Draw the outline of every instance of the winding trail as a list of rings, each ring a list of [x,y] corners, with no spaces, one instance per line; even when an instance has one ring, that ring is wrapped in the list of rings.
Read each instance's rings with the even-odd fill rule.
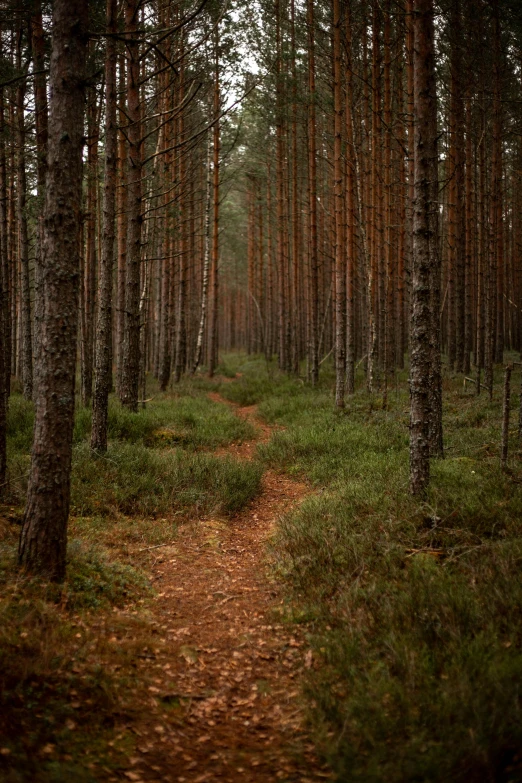
[[[142,708],[128,727],[137,737],[137,755],[130,759],[131,768],[123,773],[128,780],[191,783],[270,783],[281,781],[307,783],[331,778],[316,757],[303,725],[303,708],[299,693],[299,678],[304,668],[313,664],[303,627],[285,623],[279,588],[266,573],[266,543],[278,516],[296,506],[311,490],[306,484],[268,470],[264,475],[261,495],[230,521],[209,517],[181,527],[175,545],[159,549],[153,573],[159,595],[154,613],[164,644],[139,664],[137,676],[150,682],[149,710]],[[231,445],[216,453],[252,460],[257,443],[269,440],[273,429],[257,419],[256,406],[240,408],[213,393],[211,399],[229,404],[241,416],[251,421],[259,434],[255,441]]]

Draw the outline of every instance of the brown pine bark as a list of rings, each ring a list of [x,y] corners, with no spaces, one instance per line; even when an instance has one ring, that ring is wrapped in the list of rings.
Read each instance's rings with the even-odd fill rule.
[[[212,238],[211,287],[211,304],[208,355],[208,377],[213,377],[218,361],[218,305],[219,283],[218,267],[219,261],[219,218],[220,196],[220,124],[219,120],[220,104],[220,79],[218,46],[219,42],[219,34],[216,28],[215,52],[214,95],[214,115],[215,119],[213,130],[213,205]]]
[[[125,325],[125,294],[127,222],[127,176],[126,139],[124,133],[120,130],[118,134],[118,169],[117,176],[118,180],[117,197],[117,270],[116,293],[116,326],[115,335],[117,372],[116,379],[116,385],[119,395],[121,387],[123,372],[123,352]],[[125,127],[127,123],[125,108],[126,65],[124,56],[120,54],[118,67],[119,75],[118,87],[120,107],[118,115],[119,126]]]
[[[186,232],[185,215],[185,195],[186,187],[185,164],[185,156],[182,151],[179,156],[179,163],[180,201],[178,210],[179,220],[180,241],[177,313],[176,327],[174,381],[176,384],[180,381],[186,362],[186,309],[187,275]],[[184,96],[184,44],[182,31],[180,47],[179,86],[177,93],[178,105],[182,105]],[[178,119],[178,128],[179,144],[183,143],[184,135],[184,116],[182,110]]]
[[[382,152],[381,147],[381,98],[380,71],[381,67],[380,40],[380,12],[378,3],[374,1],[372,16],[372,109],[371,132],[371,175],[370,182],[371,204],[369,201],[370,221],[368,243],[369,247],[368,294],[368,346],[367,383],[369,392],[373,393],[375,385],[377,365],[380,344],[379,339],[383,334],[383,327],[381,330],[380,294],[382,290],[383,278],[379,273],[381,269],[380,256],[382,248],[381,235],[381,178],[382,174],[381,165]]]
[[[319,270],[318,247],[317,214],[317,161],[316,116],[315,53],[314,0],[307,0],[308,52],[308,184],[309,206],[309,289],[310,306],[309,313],[309,358],[310,378],[312,385],[316,385],[319,378]]]
[[[33,363],[32,340],[32,322],[30,292],[29,253],[29,243],[27,213],[26,209],[27,191],[26,165],[25,158],[26,136],[25,125],[25,79],[20,79],[16,95],[17,143],[17,216],[19,235],[20,288],[21,344],[21,372],[24,398],[33,399]],[[17,67],[21,69],[21,54],[23,29],[19,29],[17,39]]]
[[[205,329],[207,317],[210,256],[210,220],[212,185],[211,156],[211,138],[209,132],[207,143],[206,189],[205,199],[204,230],[204,254],[203,259],[202,282],[201,301],[199,322],[194,363],[192,367],[192,374],[195,374],[201,361]]]
[[[127,228],[125,299],[124,330],[121,387],[119,391],[121,403],[131,411],[137,412],[138,406],[140,371],[140,282],[142,219],[142,187],[141,110],[139,89],[140,75],[139,44],[136,32],[138,25],[139,0],[124,0],[126,44],[128,54],[127,83],[128,145]]]
[[[43,227],[42,278],[44,308],[37,375],[39,383],[35,396],[36,414],[28,494],[19,547],[19,562],[27,569],[56,581],[64,579],[66,562],[67,525],[69,510],[77,330],[78,322],[80,204],[81,200],[81,162],[83,131],[84,77],[88,27],[87,4],[79,0],[55,0],[53,7],[53,33],[50,75],[51,93],[49,124],[48,169]]]
[[[493,12],[493,102],[492,109],[493,115],[491,177],[491,250],[492,293],[495,305],[495,311],[492,315],[495,332],[493,349],[494,361],[502,364],[504,347],[504,270],[505,266],[504,249],[503,202],[503,141],[502,137],[503,125],[503,114],[501,72],[501,46],[500,13],[498,0],[492,0]]]
[[[346,215],[346,390],[348,394],[353,394],[355,389],[355,293],[356,221],[355,192],[354,178],[356,169],[352,113],[353,109],[352,50],[352,36],[350,8],[347,4],[345,12],[346,16],[345,21],[346,65],[345,80],[345,122],[346,140],[345,163]]]
[[[9,386],[8,381],[10,370],[10,357],[8,348],[10,340],[9,321],[9,275],[8,252],[7,209],[7,182],[5,144],[4,134],[0,131],[0,494],[3,494],[3,488],[5,484],[7,459],[6,446],[7,410]],[[4,89],[0,86],[0,127],[4,128]]]
[[[395,330],[394,307],[394,253],[395,245],[392,225],[393,221],[392,188],[392,105],[391,82],[391,19],[390,0],[387,0],[385,7],[384,32],[384,168],[384,222],[382,235],[384,239],[383,258],[383,271],[385,275],[385,291],[383,300],[384,316],[384,333],[383,338],[384,368],[383,409],[387,408],[388,380],[395,367]]]
[[[2,281],[2,301],[0,309],[0,328],[2,328],[2,340],[4,360],[4,376],[0,378],[0,394],[5,394],[8,398],[10,390],[11,358],[11,304],[9,250],[8,211],[8,182],[6,160],[6,146],[4,133],[0,133],[0,273]],[[4,87],[0,91],[0,127],[5,128]]]
[[[334,197],[335,229],[335,369],[336,373],[335,390],[335,404],[337,408],[344,408],[346,362],[345,318],[346,286],[345,218],[345,207],[344,203],[342,141],[343,115],[341,76],[341,21],[340,0],[333,0],[333,91],[334,113]]]
[[[91,450],[102,453],[107,450],[108,401],[112,377],[112,285],[114,258],[116,207],[117,143],[116,106],[117,93],[116,88],[116,76],[117,62],[116,41],[112,36],[117,30],[117,0],[106,0],[107,31],[111,34],[107,39],[105,69],[105,161],[102,250],[99,275],[98,307],[96,341],[96,358],[91,440]]]
[[[291,355],[290,360],[291,368],[295,375],[299,373],[300,352],[299,347],[299,337],[301,325],[301,303],[299,295],[300,252],[301,250],[299,212],[298,155],[297,91],[296,42],[295,7],[295,0],[291,0],[290,8],[291,34],[291,63],[292,85],[292,110],[291,133],[292,160],[291,177],[291,199],[292,247],[291,300],[292,304],[291,321]],[[269,353],[267,348],[267,358]]]
[[[465,146],[465,257],[464,280],[464,305],[465,309],[464,330],[464,343],[463,372],[469,376],[471,365],[470,357],[473,350],[473,313],[474,271],[476,267],[474,217],[473,184],[472,122],[472,112],[470,90],[468,85],[465,107],[465,131],[466,135]]]
[[[98,168],[99,121],[96,89],[88,89],[87,121],[87,145],[88,149],[86,166],[87,180],[87,199],[84,229],[86,240],[84,264],[82,308],[81,319],[81,385],[80,392],[82,405],[86,407],[90,404],[92,394],[93,378],[96,299],[96,272],[98,256],[97,251]]]
[[[42,218],[45,193],[45,180],[47,168],[48,107],[47,102],[47,91],[45,69],[45,45],[42,15],[41,0],[34,0],[32,7],[31,23],[33,63],[34,69],[34,94],[36,135],[37,169],[38,223],[38,239],[36,247],[36,253],[34,273],[34,313],[33,318],[34,328],[33,343],[35,355],[39,353],[40,322],[42,315],[42,299],[40,295],[41,282],[40,277],[40,256],[43,238],[43,227]],[[33,369],[33,375],[36,370],[36,365]],[[33,382],[38,383],[37,377]]]

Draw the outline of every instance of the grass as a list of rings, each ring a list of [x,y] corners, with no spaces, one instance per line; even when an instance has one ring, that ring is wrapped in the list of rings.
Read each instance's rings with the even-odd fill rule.
[[[133,676],[128,668],[117,677],[112,676],[104,659],[105,633],[100,633],[99,624],[130,602],[143,602],[150,594],[151,588],[143,572],[110,558],[101,550],[78,540],[71,540],[68,552],[68,577],[65,585],[58,587],[21,575],[16,566],[17,524],[3,520],[0,524],[0,778],[11,783],[28,780],[46,783],[72,780],[91,781],[97,779],[88,767],[89,759],[112,768],[123,762],[123,756],[113,751],[116,718],[126,686],[130,685]],[[138,642],[138,648],[146,644],[146,635]]]
[[[259,402],[264,418],[287,427],[258,449],[267,466],[309,479],[317,489],[295,512],[282,519],[272,546],[274,566],[287,585],[289,598],[294,602],[293,616],[308,619],[315,664],[305,681],[311,726],[319,747],[340,781],[522,781],[522,580],[522,502],[520,448],[513,432],[507,472],[499,466],[500,391],[492,402],[463,391],[459,378],[446,377],[444,418],[446,459],[433,463],[431,489],[425,502],[415,501],[408,492],[408,396],[404,382],[390,396],[390,409],[382,412],[361,387],[341,414],[334,412],[329,373],[315,391],[297,380],[267,374],[261,361],[250,360],[241,368],[240,389],[229,388],[234,399]],[[518,400],[515,394],[511,407],[517,411]]]
[[[151,546],[174,540],[180,524],[205,514],[234,515],[258,493],[263,469],[259,462],[244,464],[230,458],[213,456],[209,451],[254,436],[253,426],[234,415],[228,405],[208,399],[207,392],[219,389],[219,382],[196,378],[163,395],[153,388],[151,402],[137,414],[129,413],[111,398],[109,413],[109,447],[106,455],[93,455],[90,450],[90,410],[78,407],[75,418],[67,578],[62,586],[51,585],[21,575],[16,564],[16,551],[27,485],[34,418],[33,406],[17,392],[10,397],[8,421],[8,482],[0,515],[0,780],[13,783],[29,780],[44,783],[75,781],[90,783],[125,770],[133,748],[118,741],[118,725],[133,699],[148,701],[147,683],[136,676],[135,661],[157,643],[150,599],[153,594],[148,569]]]
[[[258,491],[263,465],[307,479],[315,489],[298,510],[281,519],[271,546],[274,571],[286,584],[290,618],[306,622],[314,664],[304,678],[310,724],[318,747],[340,782],[465,781],[522,781],[522,478],[520,445],[513,430],[507,470],[499,468],[501,374],[497,375],[493,402],[463,389],[461,379],[448,375],[444,380],[444,424],[446,459],[432,463],[432,487],[422,503],[408,493],[408,399],[406,373],[399,374],[384,412],[380,395],[367,396],[359,369],[358,388],[342,413],[333,410],[331,366],[322,366],[320,383],[314,390],[301,379],[287,377],[260,358],[236,354],[226,358],[213,381],[198,377],[167,396],[151,391],[154,398],[145,411],[132,415],[111,403],[109,452],[103,457],[89,454],[89,413],[78,410],[75,433],[68,581],[61,591],[20,577],[15,568],[15,549],[29,457],[32,426],[32,407],[15,394],[11,400],[9,424],[10,496],[0,540],[0,686],[0,727],[8,753],[0,756],[1,780],[95,780],[81,757],[88,747],[111,770],[121,762],[110,744],[126,694],[144,687],[133,675],[132,660],[151,644],[152,632],[147,609],[151,589],[146,577],[147,546],[175,539],[177,526],[191,516],[209,513],[234,514]],[[205,393],[217,390],[230,401],[245,405],[257,404],[266,420],[286,427],[258,449],[258,462],[244,464],[207,454],[208,450],[251,436],[251,429],[226,406],[209,400]],[[127,606],[139,607],[132,620],[125,614]],[[108,642],[114,633],[120,641],[115,651]],[[513,393],[512,409],[518,408],[518,395]],[[80,713],[71,705],[86,704]]]

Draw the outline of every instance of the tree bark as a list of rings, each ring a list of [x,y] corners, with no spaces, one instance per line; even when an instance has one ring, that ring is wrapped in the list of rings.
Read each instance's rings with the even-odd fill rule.
[[[28,225],[26,208],[27,188],[25,153],[26,134],[25,129],[25,80],[20,80],[17,90],[17,143],[18,147],[17,158],[17,217],[19,232],[19,255],[21,288],[20,292],[21,300],[20,306],[21,322],[21,372],[24,397],[29,400],[33,398],[33,363],[32,340],[32,325],[30,291],[29,258],[29,246]],[[23,30],[19,29],[17,40],[17,65],[21,70],[21,51]]]
[[[19,563],[28,569],[57,581],[64,579],[66,564],[67,523],[69,513],[72,446],[80,258],[79,243],[84,93],[84,73],[86,54],[88,22],[87,4],[81,0],[55,0],[53,8],[53,38],[50,73],[51,95],[49,126],[48,169],[43,227],[42,267],[43,313],[38,372],[39,385],[35,395],[36,413],[29,487],[19,547]]]
[[[342,140],[343,114],[341,90],[341,23],[340,0],[333,0],[333,88],[334,110],[334,207],[335,217],[335,368],[336,372],[335,403],[337,408],[344,408],[346,360],[345,322],[346,312],[345,304],[346,294],[345,210],[344,206]]]
[[[414,11],[414,135],[415,171],[413,217],[412,313],[411,319],[410,386],[410,487],[413,494],[421,497],[427,489],[430,475],[429,458],[430,454],[429,441],[430,385],[432,378],[433,345],[431,335],[433,325],[431,297],[434,273],[439,263],[434,255],[434,237],[435,223],[432,212],[439,207],[434,201],[437,179],[437,115],[434,48],[433,0],[416,0]]]
[[[125,0],[124,4],[128,59],[127,77],[128,113],[129,124],[128,131],[128,167],[127,208],[128,212],[127,227],[125,306],[124,321],[124,333],[120,398],[122,405],[134,412],[138,411],[140,371],[140,283],[142,212],[141,111],[139,88],[140,76],[139,43],[136,37],[137,19],[140,4],[139,0]]]
[[[95,384],[94,388],[91,445],[92,450],[102,453],[107,450],[108,399],[111,386],[112,344],[112,284],[114,259],[117,157],[116,88],[116,78],[117,56],[115,38],[109,35],[106,46],[105,79],[106,104],[105,109],[105,164],[102,250],[99,277],[98,308],[96,340]],[[107,0],[106,11],[108,32],[112,34],[117,32],[117,0]]]
[[[219,254],[219,228],[220,184],[220,124],[219,120],[220,102],[220,90],[219,57],[218,52],[219,34],[216,28],[215,55],[214,112],[215,117],[213,139],[213,205],[212,238],[211,290],[211,304],[208,355],[208,371],[209,377],[213,377],[218,361],[218,302],[219,280],[218,272]]]

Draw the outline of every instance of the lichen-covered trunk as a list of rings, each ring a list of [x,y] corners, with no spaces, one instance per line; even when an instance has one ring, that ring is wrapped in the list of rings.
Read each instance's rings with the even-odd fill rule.
[[[43,306],[38,364],[38,385],[35,396],[36,413],[29,486],[19,548],[19,562],[29,570],[59,581],[65,576],[67,530],[70,499],[70,472],[71,468],[80,258],[79,238],[81,193],[81,162],[83,131],[84,79],[88,23],[87,4],[80,0],[54,0],[52,50],[50,72],[51,95],[49,125],[48,168],[43,226],[42,271]]]

